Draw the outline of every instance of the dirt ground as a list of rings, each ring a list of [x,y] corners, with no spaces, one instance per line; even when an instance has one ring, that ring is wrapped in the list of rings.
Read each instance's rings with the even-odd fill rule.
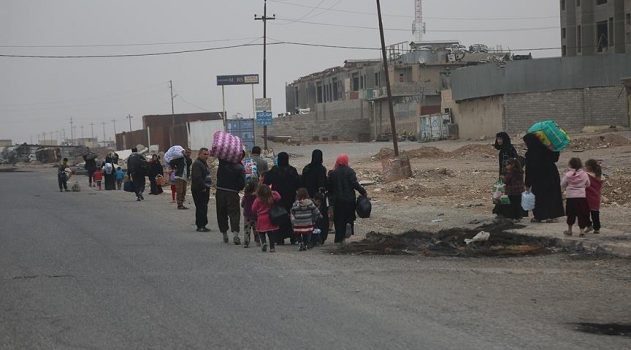
[[[336,155],[343,152],[349,154],[352,166],[367,189],[373,202],[373,214],[371,219],[357,221],[358,238],[369,232],[402,233],[414,230],[437,232],[442,229],[457,227],[471,228],[492,218],[491,188],[497,177],[498,167],[497,152],[492,145],[493,140],[471,142],[457,140],[428,143],[404,142],[400,144],[401,150],[410,157],[414,178],[390,183],[383,182],[381,159],[392,155],[391,143],[343,143],[293,146],[273,145],[276,151],[284,150],[292,154],[291,163],[300,170],[310,161],[310,151],[317,148],[324,151],[326,167],[331,169]],[[561,158],[557,165],[561,173],[565,172],[569,158],[578,157],[584,161],[592,157],[602,163],[605,180],[601,216],[604,227],[627,232],[631,232],[631,131],[573,135],[572,146],[561,154]],[[524,156],[525,148],[520,138],[513,135],[514,143],[519,153]]]

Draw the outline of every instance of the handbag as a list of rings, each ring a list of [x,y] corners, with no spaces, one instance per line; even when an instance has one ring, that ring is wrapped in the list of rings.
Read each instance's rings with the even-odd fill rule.
[[[124,187],[123,188],[125,192],[135,192],[134,186],[132,181],[128,181],[124,183]]]
[[[367,196],[360,196],[357,198],[356,207],[356,212],[358,217],[361,218],[370,218],[372,206],[370,200]]]
[[[276,203],[274,204],[273,204],[269,211],[269,217],[272,224],[278,226],[283,224],[289,220],[289,214],[287,210],[282,206]]]

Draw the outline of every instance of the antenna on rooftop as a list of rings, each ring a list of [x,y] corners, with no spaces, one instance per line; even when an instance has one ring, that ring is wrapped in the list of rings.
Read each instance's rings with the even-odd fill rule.
[[[423,21],[423,13],[422,4],[423,0],[415,0],[415,19],[413,23],[412,33],[413,33],[415,43],[421,43],[425,32],[425,24]]]

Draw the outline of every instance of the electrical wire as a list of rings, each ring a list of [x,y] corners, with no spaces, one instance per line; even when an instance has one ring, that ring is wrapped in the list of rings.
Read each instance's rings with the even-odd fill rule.
[[[0,45],[0,48],[78,48],[101,47],[122,47],[145,46],[177,45],[184,44],[212,43],[215,42],[242,41],[255,39],[256,41],[262,37],[248,37],[246,38],[225,39],[207,40],[188,41],[168,42],[138,43],[129,43],[107,44],[78,44],[44,45],[40,44],[30,45],[10,45],[8,44]]]

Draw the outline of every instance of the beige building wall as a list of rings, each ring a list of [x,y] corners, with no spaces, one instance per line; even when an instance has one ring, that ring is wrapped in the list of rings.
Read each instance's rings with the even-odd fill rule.
[[[452,108],[452,112],[454,116],[454,121],[458,126],[460,139],[478,139],[482,137],[494,138],[496,133],[503,130],[504,108],[504,100],[502,95],[470,100],[465,100],[456,104],[456,108]]]

